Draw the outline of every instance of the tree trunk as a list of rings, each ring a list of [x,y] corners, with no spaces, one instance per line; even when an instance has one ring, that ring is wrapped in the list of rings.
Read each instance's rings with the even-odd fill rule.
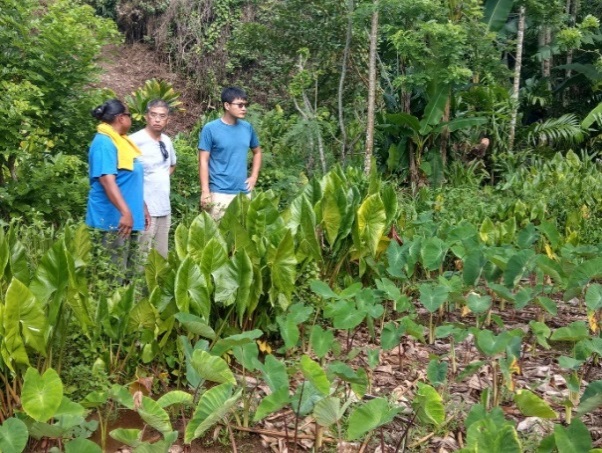
[[[442,162],[443,167],[445,168],[447,163],[447,149],[449,141],[450,135],[449,127],[445,126],[442,129],[441,133],[440,150]],[[445,122],[449,122],[450,118],[451,104],[451,93],[447,99],[445,106],[443,115],[441,121],[445,123]]]
[[[354,7],[354,0],[348,0],[348,18],[345,45],[341,68],[338,91],[338,112],[339,126],[341,133],[341,159],[342,163],[345,163],[347,155],[347,135],[344,120],[343,98],[344,90],[344,85],[347,69],[347,63],[349,55],[353,28],[353,19],[352,15]]]
[[[545,47],[550,45],[551,41],[551,29],[549,25],[544,25],[539,32],[538,40],[540,48]],[[550,57],[543,58],[541,62],[541,68],[542,78],[548,79],[548,85],[550,84],[549,80],[551,73],[551,68],[552,58],[550,54]]]
[[[566,9],[566,13],[569,17],[569,26],[573,27],[576,23],[577,18],[577,14],[580,6],[580,0],[567,0]],[[569,88],[563,92],[563,105],[567,106],[569,102],[571,92],[571,88]],[[567,53],[566,65],[571,65],[573,61],[573,49],[569,49]],[[565,72],[565,79],[569,79],[572,75],[571,69],[567,68]]]
[[[373,4],[374,10],[372,14],[370,37],[369,72],[369,87],[368,108],[367,129],[365,153],[364,166],[364,170],[365,174],[369,174],[371,170],[371,161],[373,153],[374,139],[375,115],[376,89],[376,62],[377,46],[378,24],[379,19],[378,14],[378,0],[373,0]]]
[[[512,103],[512,107],[508,145],[509,152],[513,152],[519,106],[519,94],[521,71],[525,24],[526,8],[520,5],[518,23],[517,43],[513,87],[511,97]]]

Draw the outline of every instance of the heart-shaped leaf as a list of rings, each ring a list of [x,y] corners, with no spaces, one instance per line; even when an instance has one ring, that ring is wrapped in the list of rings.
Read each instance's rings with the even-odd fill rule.
[[[55,370],[50,368],[41,376],[35,368],[29,368],[25,375],[21,398],[23,408],[27,414],[35,420],[41,422],[45,422],[51,418],[55,414],[61,403],[63,396],[63,385],[58,374]]]
[[[0,427],[0,451],[4,453],[21,453],[26,447],[29,435],[27,427],[24,422],[16,418],[8,418]]]

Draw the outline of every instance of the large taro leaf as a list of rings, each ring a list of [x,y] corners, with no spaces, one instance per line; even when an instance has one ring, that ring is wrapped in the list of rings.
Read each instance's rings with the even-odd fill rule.
[[[128,326],[127,330],[129,333],[147,331],[154,332],[157,321],[159,321],[159,315],[154,307],[148,299],[143,299],[133,307],[128,318]]]
[[[65,443],[65,453],[102,453],[101,447],[97,444],[90,440],[82,437],[78,437]]]
[[[47,369],[43,375],[40,375],[36,369],[30,367],[25,374],[21,398],[23,409],[30,417],[39,422],[45,422],[54,416],[61,404],[63,397],[63,385],[57,372],[51,368]]]
[[[507,266],[504,272],[504,284],[510,288],[514,288],[519,282],[523,275],[530,270],[531,262],[535,254],[534,250],[522,250],[511,256],[508,261]]]
[[[566,429],[561,425],[555,425],[554,430],[554,437],[558,453],[566,453],[589,452],[592,447],[592,441],[590,433],[588,429],[584,423],[578,419],[574,419]]]
[[[558,414],[542,399],[530,391],[523,389],[517,391],[514,398],[516,404],[522,414],[528,417],[535,417],[552,419],[558,417]]]
[[[41,304],[26,286],[17,279],[13,278],[6,292],[4,309],[2,311],[2,329],[5,336],[1,339],[2,355],[5,362],[12,370],[14,364],[29,364],[25,344],[43,355],[46,347],[45,334],[48,327],[46,314]]]
[[[602,308],[602,285],[598,283],[595,283],[588,287],[585,298],[586,305],[588,309],[593,310],[597,310]]]
[[[213,329],[201,318],[195,315],[189,313],[179,312],[174,315],[175,319],[177,319],[184,328],[190,333],[194,335],[199,335],[203,337],[208,338],[212,340],[215,339],[216,335]]]
[[[505,24],[511,11],[514,1],[515,0],[487,0],[485,3],[485,8],[483,20],[487,26],[488,31],[499,32]]]
[[[418,383],[418,388],[415,396],[412,405],[417,414],[418,419],[423,423],[432,425],[436,427],[440,426],[445,421],[445,411],[441,396],[438,393],[434,388],[426,384]]]
[[[344,413],[344,408],[342,408],[340,399],[335,397],[327,397],[318,401],[315,405],[313,413],[313,416],[318,424],[325,427],[331,426],[338,422],[342,417]]]
[[[578,414],[581,415],[588,413],[596,409],[602,405],[602,379],[589,383],[589,384],[581,397],[577,411]]]
[[[449,293],[449,288],[443,285],[423,284],[419,285],[420,293],[420,301],[427,310],[432,313],[436,311],[440,307],[447,301]]]
[[[383,398],[376,398],[362,404],[351,412],[348,422],[347,435],[347,440],[354,440],[359,438],[368,432],[391,422],[400,409],[396,408],[390,408],[387,400]]]
[[[510,423],[495,423],[492,419],[488,418],[477,421],[471,424],[467,431],[466,449],[461,450],[461,452],[514,453],[523,453],[523,449],[515,429]]]
[[[285,364],[281,361],[277,359],[272,355],[267,355],[261,371],[266,382],[272,391],[275,392],[282,388],[289,388],[289,380]]]
[[[556,329],[551,335],[550,340],[555,341],[563,341],[576,343],[577,342],[589,338],[589,333],[588,328],[585,322],[581,321],[576,321],[571,323],[567,326]]]
[[[179,390],[173,390],[166,393],[160,397],[157,401],[160,407],[165,408],[174,405],[190,405],[193,401],[193,396],[189,393]]]
[[[254,279],[254,271],[252,262],[249,256],[245,250],[237,250],[231,260],[215,274],[215,301],[225,302],[230,300],[235,304],[239,322],[242,325],[244,317],[251,315],[251,310],[257,303],[257,292],[251,289],[258,284]],[[221,294],[226,294],[230,288],[236,289],[230,299],[226,299],[222,300]]]
[[[485,295],[485,296],[472,292],[467,296],[467,305],[471,312],[476,313],[482,313],[488,310],[491,306],[492,300],[490,296]]]
[[[481,276],[484,267],[486,263],[486,259],[481,250],[477,250],[469,251],[463,260],[463,280],[465,285],[473,286],[477,284]]]
[[[503,352],[507,345],[511,339],[511,335],[506,332],[502,332],[497,336],[488,330],[483,330],[476,333],[476,345],[480,352],[486,356],[490,357]]]
[[[225,248],[225,243],[215,222],[207,212],[203,212],[194,219],[189,228],[188,235],[188,239],[186,245],[186,249],[187,255],[193,256],[198,261],[199,261],[209,241],[213,239],[217,241]]]
[[[0,280],[1,282],[4,278],[5,271],[10,257],[9,244],[4,232],[4,228],[0,228]]]
[[[256,329],[251,331],[246,331],[240,334],[235,334],[217,341],[211,350],[212,355],[221,356],[233,348],[239,346],[250,343],[260,337],[264,333],[260,330]]]
[[[448,250],[448,245],[440,239],[436,237],[432,237],[424,240],[420,251],[421,261],[425,269],[430,271],[439,269],[443,262]]]
[[[191,257],[187,257],[181,264],[176,273],[175,288],[175,300],[179,310],[186,313],[191,313],[200,316],[206,320],[209,319],[211,304],[209,293],[206,285],[206,281],[198,265],[196,265]]]
[[[267,241],[275,245],[281,238],[285,229],[284,222],[277,209],[273,193],[269,191],[259,194],[251,200],[247,213],[246,224],[250,237],[258,246],[258,251],[261,256],[264,253],[263,248],[258,244]]]
[[[253,421],[258,422],[268,415],[283,408],[290,402],[289,389],[288,387],[283,387],[272,393],[271,393],[262,399],[253,417]]]
[[[188,248],[189,230],[181,222],[176,228],[174,234],[174,242],[176,254],[179,260],[184,260],[188,254]]]
[[[49,318],[50,325],[54,326],[58,322],[57,318],[64,294],[69,283],[69,275],[67,257],[67,252],[65,248],[63,240],[59,240],[48,250],[42,258],[38,266],[34,277],[29,286],[33,294],[44,304],[48,304],[50,309]]]
[[[144,396],[143,395],[141,404],[137,410],[141,418],[150,426],[163,434],[170,433],[172,430],[170,419],[168,414],[158,402],[148,397]]]
[[[323,368],[316,362],[312,360],[307,356],[303,355],[300,361],[300,368],[304,378],[311,382],[314,387],[324,395],[328,395],[330,390],[330,383]]]
[[[136,447],[142,444],[141,437],[142,433],[140,429],[133,429],[120,428],[112,430],[108,434],[114,439],[121,443],[130,447]]]
[[[242,393],[242,388],[232,396],[232,384],[228,383],[224,383],[210,389],[205,392],[201,397],[193,415],[188,424],[185,431],[184,442],[188,445],[195,439],[203,435],[205,431],[218,422],[228,414],[236,404]]]
[[[28,429],[24,422],[16,418],[8,418],[0,427],[0,451],[4,453],[19,453],[23,452],[27,444],[29,436]]]
[[[192,356],[192,365],[197,372],[203,379],[219,383],[227,383],[236,384],[236,380],[233,374],[225,360],[202,350],[195,350]]]
[[[578,293],[580,293],[583,287],[592,279],[602,277],[602,257],[588,260],[575,267],[572,271],[567,284],[567,289],[568,291],[572,290]]]
[[[210,281],[211,274],[224,265],[228,259],[226,246],[223,242],[216,238],[210,238],[204,248],[201,255],[200,264],[201,270],[207,281]]]
[[[313,308],[305,306],[299,302],[289,307],[288,313],[278,316],[276,320],[278,324],[280,333],[287,349],[289,349],[296,346],[300,336],[299,324],[300,326],[308,319],[312,312]]]
[[[295,288],[296,272],[296,267],[297,261],[295,257],[293,236],[288,229],[283,238],[276,248],[270,248],[268,255],[268,266],[270,270],[271,282],[270,295],[270,299],[273,304],[277,302],[280,304],[282,309],[286,309],[290,303],[292,293]]]
[[[10,272],[8,275],[9,280],[12,276],[25,284],[25,285],[29,285],[30,279],[30,272],[26,249],[22,243],[16,237],[17,234],[15,229],[13,229],[11,224],[8,235],[9,253],[9,258],[8,265]]]
[[[312,349],[317,358],[321,358],[325,357],[327,353],[331,350],[335,340],[333,331],[329,329],[324,330],[319,324],[315,324],[311,330],[309,341]]]
[[[308,257],[318,262],[322,260],[322,249],[317,234],[317,222],[315,213],[311,205],[307,199],[303,196],[300,208],[301,212],[300,211],[299,227],[295,236],[298,244],[297,255],[297,259],[301,262],[304,258]]]
[[[379,194],[373,194],[366,198],[360,206],[357,212],[357,227],[361,244],[356,244],[357,250],[362,250],[365,245],[372,256],[376,254],[378,246],[385,232],[387,219],[386,214],[385,207]]]
[[[343,219],[346,214],[347,206],[347,198],[344,190],[345,184],[336,173],[332,172],[325,176],[326,182],[321,202],[322,225],[326,234],[326,238],[331,247],[334,245],[339,235]]]

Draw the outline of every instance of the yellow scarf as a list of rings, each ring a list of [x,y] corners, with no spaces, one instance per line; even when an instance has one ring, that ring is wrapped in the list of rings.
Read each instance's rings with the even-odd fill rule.
[[[119,135],[112,126],[106,123],[100,123],[97,128],[98,133],[104,134],[111,138],[117,149],[118,163],[117,168],[132,171],[134,170],[134,159],[142,154],[138,147],[125,135]]]

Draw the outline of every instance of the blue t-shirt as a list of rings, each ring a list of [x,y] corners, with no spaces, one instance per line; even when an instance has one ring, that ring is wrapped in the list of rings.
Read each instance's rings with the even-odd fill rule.
[[[89,153],[89,166],[90,188],[87,205],[86,224],[91,227],[103,230],[117,230],[121,214],[111,202],[99,180],[101,175],[116,175],[116,182],[124,199],[130,210],[134,221],[133,231],[143,231],[145,227],[143,192],[144,169],[138,158],[134,160],[134,167],[132,171],[117,169],[117,149],[112,140],[106,135],[97,133],[90,146]]]
[[[259,140],[251,124],[243,120],[239,120],[233,125],[226,124],[220,118],[206,124],[202,129],[199,136],[199,150],[210,152],[209,163],[209,187],[211,192],[230,194],[236,194],[241,192],[248,193],[245,182],[247,178],[247,154],[249,150],[259,146]]]

